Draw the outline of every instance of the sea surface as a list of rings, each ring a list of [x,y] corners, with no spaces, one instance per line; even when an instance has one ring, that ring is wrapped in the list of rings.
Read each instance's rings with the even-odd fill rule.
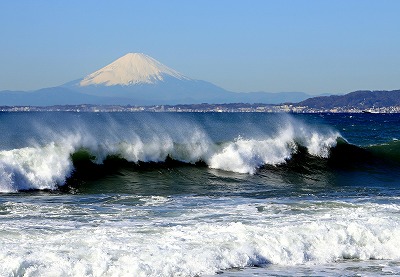
[[[304,114],[226,113],[112,113],[24,112],[18,113],[0,113],[0,276],[313,276],[400,276],[400,114]]]

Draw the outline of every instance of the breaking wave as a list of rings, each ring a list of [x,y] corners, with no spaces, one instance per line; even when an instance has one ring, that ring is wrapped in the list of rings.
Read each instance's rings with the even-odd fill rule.
[[[226,141],[215,141],[204,129],[199,126],[183,122],[176,123],[171,126],[154,125],[150,127],[132,130],[114,122],[108,125],[94,128],[86,126],[70,131],[57,132],[53,130],[46,130],[46,143],[14,149],[0,151],[0,192],[14,192],[22,190],[39,189],[48,189],[53,190],[65,184],[68,179],[75,174],[77,170],[76,166],[82,159],[95,165],[100,165],[112,157],[131,163],[162,163],[169,159],[183,163],[194,164],[200,162],[211,168],[240,173],[255,174],[259,168],[265,165],[270,165],[274,166],[286,163],[298,151],[299,147],[306,149],[311,156],[322,158],[328,158],[331,148],[335,146],[340,134],[333,130],[326,129],[322,131],[303,124],[288,117],[283,125],[279,126],[275,123],[271,128],[274,132],[252,135],[238,135]]]
[[[68,183],[79,182],[80,178],[85,178],[89,175],[94,178],[108,172],[107,167],[115,168],[122,164],[164,164],[170,161],[188,164],[201,164],[213,169],[245,174],[256,174],[261,168],[292,167],[305,167],[312,171],[315,166],[326,165],[325,171],[335,167],[348,168],[362,167],[365,163],[376,164],[400,162],[400,142],[395,140],[384,144],[360,147],[347,143],[336,130],[323,126],[315,126],[307,124],[288,115],[275,115],[259,129],[254,122],[239,121],[232,125],[226,120],[210,124],[179,118],[169,118],[166,114],[159,118],[147,117],[139,121],[103,118],[97,118],[92,114],[92,120],[83,119],[66,121],[65,128],[41,122],[31,125],[36,127],[25,132],[24,144],[19,142],[17,147],[0,151],[0,192],[15,192],[23,190],[54,190]],[[133,167],[134,171],[144,167]]]

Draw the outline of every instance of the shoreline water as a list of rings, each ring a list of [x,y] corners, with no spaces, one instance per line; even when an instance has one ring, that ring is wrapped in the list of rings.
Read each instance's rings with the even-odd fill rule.
[[[400,115],[368,115],[206,114],[159,114],[123,113],[119,114],[35,113],[2,113],[0,117],[2,135],[0,157],[0,183],[2,190],[0,201],[0,275],[33,276],[133,276],[279,276],[298,275],[317,276],[398,274],[400,266],[400,237],[399,212],[400,208],[398,143]]]

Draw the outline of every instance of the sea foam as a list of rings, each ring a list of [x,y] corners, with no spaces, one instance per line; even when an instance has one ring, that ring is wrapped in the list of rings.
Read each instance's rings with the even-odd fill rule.
[[[247,200],[242,204],[239,199],[212,199],[204,197],[190,198],[157,199],[141,197],[142,201],[149,201],[153,209],[169,210],[174,208],[175,216],[170,218],[162,213],[154,213],[152,219],[143,216],[148,210],[148,205],[120,207],[117,214],[112,214],[115,205],[102,203],[102,211],[112,212],[99,214],[91,212],[93,205],[60,205],[53,202],[40,204],[6,203],[6,208],[10,214],[19,218],[12,227],[3,222],[2,230],[7,230],[0,246],[0,275],[49,276],[56,275],[79,276],[196,276],[215,273],[225,269],[258,266],[279,265],[283,266],[308,265],[312,266],[349,260],[400,259],[400,228],[396,221],[399,205],[381,205],[369,203],[355,205],[343,202],[313,202],[278,204]],[[86,220],[75,220],[76,212]],[[25,234],[22,238],[17,235],[20,230]],[[42,216],[56,214],[56,218]],[[192,208],[184,209],[188,205]]]
[[[116,156],[133,163],[142,162],[163,162],[168,158],[187,163],[204,162],[211,168],[240,173],[255,174],[259,168],[265,165],[278,165],[286,162],[298,151],[298,147],[305,147],[310,155],[325,158],[329,156],[330,149],[336,145],[336,141],[340,134],[334,130],[326,129],[316,129],[290,117],[283,117],[283,124],[272,124],[270,132],[262,132],[258,131],[256,135],[248,133],[234,137],[225,141],[214,141],[202,125],[179,121],[169,124],[172,126],[165,126],[154,119],[142,125],[141,129],[136,127],[131,129],[132,123],[125,125],[112,120],[108,121],[106,127],[102,125],[91,126],[87,124],[63,131],[48,129],[44,133],[48,137],[41,143],[36,143],[32,146],[0,151],[0,192],[8,192],[31,189],[53,189],[64,184],[66,179],[71,176],[74,170],[71,155],[80,150],[88,151],[93,158],[93,162],[100,164],[109,156]]]

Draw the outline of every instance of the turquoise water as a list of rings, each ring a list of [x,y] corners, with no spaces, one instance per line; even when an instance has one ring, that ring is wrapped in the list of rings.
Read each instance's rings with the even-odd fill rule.
[[[397,275],[400,271],[400,228],[399,161],[400,115],[350,114],[295,115],[283,114],[236,114],[102,113],[0,113],[0,120],[0,261],[0,276],[208,276],[218,274],[225,276],[278,276]]]

